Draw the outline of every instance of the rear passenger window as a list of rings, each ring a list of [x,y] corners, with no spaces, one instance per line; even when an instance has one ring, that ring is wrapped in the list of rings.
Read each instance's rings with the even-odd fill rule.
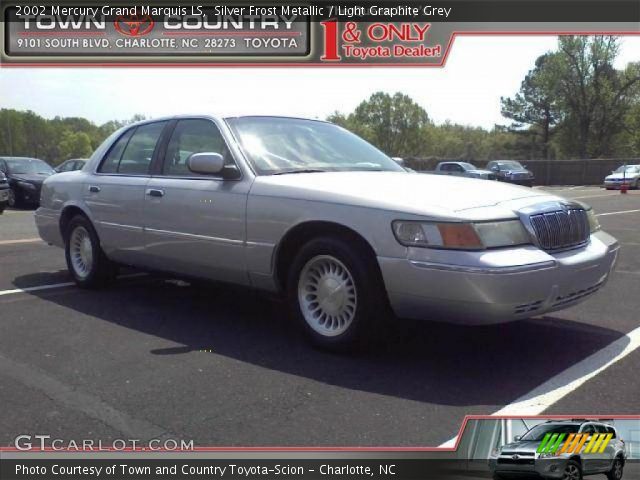
[[[160,122],[140,126],[136,130],[125,148],[120,161],[118,169],[118,173],[126,174],[141,175],[148,174],[151,162],[155,148],[166,122]]]
[[[223,138],[218,128],[212,121],[204,119],[186,119],[178,122],[173,132],[166,151],[162,173],[168,176],[188,176],[192,177],[203,176],[190,171],[187,164],[188,158],[195,153],[218,153],[225,157],[226,163],[232,162],[231,158]]]
[[[117,173],[119,163],[125,148],[132,134],[135,129],[131,129],[121,136],[111,148],[100,166],[98,171],[101,173]]]
[[[113,146],[101,164],[99,171],[101,173],[115,173],[135,175],[145,175],[149,173],[149,169],[156,145],[167,122],[157,122],[152,124],[142,125],[125,133]]]

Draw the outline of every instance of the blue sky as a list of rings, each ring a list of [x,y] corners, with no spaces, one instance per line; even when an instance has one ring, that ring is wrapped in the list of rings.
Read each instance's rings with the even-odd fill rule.
[[[440,123],[446,121],[489,128],[504,121],[500,114],[499,97],[513,95],[538,56],[556,47],[557,37],[457,37],[445,68],[386,69],[382,68],[362,69],[336,68],[280,69],[208,68],[204,69],[58,68],[0,69],[0,108],[30,109],[47,118],[57,116],[82,116],[99,123],[114,119],[126,119],[137,113],[152,117],[183,113],[244,113],[292,115],[323,119],[335,110],[349,112],[373,92],[380,90],[392,93],[398,91],[408,94],[424,107],[435,122]],[[632,61],[640,61],[640,37],[623,37],[618,68]],[[488,67],[487,55],[494,58],[495,68]]]

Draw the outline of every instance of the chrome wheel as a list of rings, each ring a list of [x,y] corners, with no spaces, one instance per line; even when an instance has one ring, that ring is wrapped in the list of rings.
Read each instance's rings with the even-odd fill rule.
[[[327,255],[320,255],[313,258],[307,262],[301,272],[298,283],[298,300],[304,318],[311,328],[321,335],[329,337],[337,336],[345,332],[352,324],[356,314],[357,304],[357,293],[355,283],[351,273],[345,265],[334,257]]]
[[[579,480],[580,478],[580,471],[578,467],[577,466],[573,464],[569,464],[565,469],[563,480]]]
[[[90,275],[93,264],[93,248],[89,233],[85,227],[78,226],[71,233],[69,241],[69,250],[71,263],[75,274],[81,279],[85,279]]]

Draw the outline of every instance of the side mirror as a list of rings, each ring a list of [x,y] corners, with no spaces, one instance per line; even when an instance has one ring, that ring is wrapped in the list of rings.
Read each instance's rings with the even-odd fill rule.
[[[208,153],[197,153],[190,155],[187,161],[187,165],[190,171],[194,173],[208,175],[214,175],[221,174],[224,168],[224,159],[222,155],[218,153],[206,152]]]
[[[516,435],[514,438],[515,443],[516,442],[520,441],[522,437],[520,435]]]

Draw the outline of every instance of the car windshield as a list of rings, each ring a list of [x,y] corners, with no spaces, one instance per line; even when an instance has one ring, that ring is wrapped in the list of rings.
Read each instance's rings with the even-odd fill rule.
[[[614,173],[640,173],[640,165],[633,165],[629,166],[622,166],[615,170]]]
[[[524,168],[519,162],[513,161],[509,161],[507,162],[498,162],[500,169],[524,169]]]
[[[391,171],[406,172],[396,162],[376,148],[359,137],[338,126],[320,121],[271,117],[240,117],[227,119],[228,123],[252,166],[259,175],[267,175],[304,172],[345,171]]]
[[[8,159],[6,162],[8,168],[8,172],[12,174],[40,174],[47,175],[53,173],[54,171],[51,167],[42,160],[34,159]]]
[[[579,429],[579,425],[575,424],[542,424],[533,428],[523,435],[521,439],[523,441],[542,441],[546,434],[565,434],[578,433]]]

